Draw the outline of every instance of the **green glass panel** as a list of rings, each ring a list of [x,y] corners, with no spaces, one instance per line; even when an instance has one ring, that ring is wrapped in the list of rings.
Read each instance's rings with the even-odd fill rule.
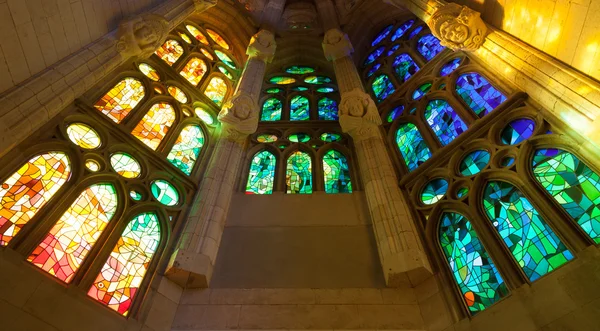
[[[412,96],[413,100],[417,100],[424,96],[426,94],[431,90],[432,84],[433,83],[430,82],[423,84],[416,89],[413,93]]]
[[[296,79],[292,78],[293,77],[281,76],[275,76],[277,77],[272,77],[269,81],[270,83],[275,84],[282,85],[286,85],[291,84],[296,82]]]
[[[300,91],[298,92],[308,91],[309,89],[308,87],[300,86],[295,86],[290,89],[293,91]]]
[[[412,123],[404,123],[399,126],[396,135],[396,143],[409,170],[410,171],[414,170],[430,158],[432,154],[417,127]]]
[[[232,80],[234,80],[235,79],[233,75],[224,67],[222,66],[218,66],[218,69],[227,77]]]
[[[323,84],[330,83],[332,82],[331,78],[324,76],[310,76],[306,78],[305,77],[304,82],[311,84]]]
[[[307,66],[301,66],[297,65],[295,66],[291,66],[286,69],[286,72],[292,74],[296,74],[301,75],[315,72],[315,69],[311,67]]]
[[[291,99],[290,106],[290,120],[294,121],[301,120],[309,120],[310,116],[310,108],[309,99],[303,96],[297,95]]]
[[[266,90],[266,93],[273,94],[283,93],[282,92],[284,91],[280,88],[270,88]]]
[[[323,165],[325,188],[326,193],[352,193],[352,187],[348,163],[346,157],[341,153],[335,150],[329,150],[323,157]]]
[[[469,189],[466,187],[461,187],[457,192],[457,197],[460,198],[464,197],[465,196],[469,193]]]
[[[312,187],[312,162],[311,158],[306,152],[296,151],[290,155],[287,161],[286,174],[286,178],[287,194],[310,194],[313,192]]]
[[[268,98],[263,104],[261,116],[261,121],[277,121],[281,120],[281,116],[283,108],[283,103],[279,99],[275,98]]]
[[[436,203],[442,199],[446,195],[448,188],[448,183],[445,179],[437,178],[438,179],[431,180],[424,188],[421,194],[421,199],[423,203],[427,205],[431,205]]]
[[[317,92],[322,93],[330,93],[335,91],[335,89],[330,87],[322,87],[317,89]]]
[[[273,193],[276,163],[277,161],[275,156],[271,153],[267,151],[261,151],[254,155],[250,167],[248,180],[246,190],[246,194],[257,194],[264,195]]]
[[[323,133],[320,137],[321,140],[327,142],[335,142],[341,140],[342,136],[340,134],[334,133]]]
[[[467,176],[471,176],[476,174],[482,171],[486,167],[490,160],[490,153],[485,150],[476,150],[467,155],[461,162],[459,166],[459,169],[462,175]]]
[[[312,137],[308,134],[304,133],[296,133],[296,134],[289,135],[288,140],[299,143],[297,142],[303,143],[308,142],[311,138]]]
[[[168,182],[164,180],[156,180],[151,183],[151,190],[152,194],[158,201],[164,205],[169,206],[173,206],[179,203],[179,194],[173,185]]]
[[[140,201],[143,197],[141,193],[135,190],[131,190],[130,192],[130,196],[133,200],[138,201]]]
[[[372,85],[372,89],[379,103],[388,97],[395,92],[395,88],[387,75],[381,75],[373,80]]]
[[[190,175],[203,146],[205,141],[204,134],[199,125],[189,125],[184,128],[173,146],[167,158],[169,162],[186,174]]]
[[[233,69],[236,69],[236,67],[235,63],[228,55],[223,52],[219,50],[215,50],[215,53],[220,60],[228,66]]]

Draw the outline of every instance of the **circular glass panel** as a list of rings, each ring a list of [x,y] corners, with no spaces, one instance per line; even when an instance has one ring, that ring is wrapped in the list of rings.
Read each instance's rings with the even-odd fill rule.
[[[320,84],[331,83],[332,80],[328,77],[324,76],[310,76],[306,78],[305,77],[304,82],[311,84]]]
[[[501,140],[503,144],[510,145],[515,145],[520,143],[530,138],[533,134],[535,127],[535,122],[528,118],[521,118],[513,121],[508,124],[502,131],[501,136]]]
[[[278,140],[278,138],[276,135],[270,134],[262,134],[258,136],[256,138],[259,143],[269,143],[274,142]]]
[[[235,62],[226,54],[225,53],[218,50],[215,50],[214,52],[221,61],[231,68],[234,69],[236,68]]]
[[[465,176],[471,176],[476,174],[482,171],[488,164],[490,160],[490,153],[486,150],[476,150],[467,155],[461,162],[459,166],[460,173]]]
[[[123,153],[116,153],[110,156],[110,161],[113,168],[117,173],[123,177],[128,178],[136,178],[140,176],[141,172],[141,167],[137,160],[129,154]]]
[[[180,32],[179,35],[186,43],[191,44],[192,42],[192,40],[185,34]]]
[[[513,157],[509,156],[505,157],[501,160],[501,165],[504,167],[509,167],[513,165],[515,161],[515,159]]]
[[[415,100],[417,100],[424,96],[425,94],[429,92],[432,86],[432,83],[430,82],[423,84],[420,86],[413,92],[412,97]]]
[[[214,123],[214,118],[208,112],[203,109],[198,107],[199,108],[195,108],[195,112],[198,117],[208,125],[213,125]]]
[[[303,143],[308,142],[311,138],[311,136],[305,133],[295,133],[297,134],[293,134],[288,137],[288,140],[294,142],[299,142]]]
[[[288,73],[293,74],[297,74],[301,75],[311,73],[312,73],[316,70],[314,68],[307,66],[290,66],[292,67],[288,67],[285,71]]]
[[[448,182],[444,179],[438,178],[429,182],[424,188],[421,195],[421,199],[424,204],[429,205],[435,204],[443,198],[447,192],[448,186]]]
[[[336,91],[333,88],[329,87],[321,87],[323,88],[319,88],[318,87],[317,92],[322,93],[330,93]]]
[[[97,161],[93,160],[90,159],[85,162],[85,165],[88,170],[92,172],[96,172],[100,169],[100,165]]]
[[[456,193],[458,198],[461,198],[467,195],[469,191],[470,190],[466,187],[462,187],[458,189],[457,193]]]
[[[392,110],[389,114],[387,118],[387,122],[389,123],[393,122],[396,118],[402,114],[404,109],[404,106],[400,105]]]
[[[100,137],[96,131],[89,126],[85,124],[81,123],[73,123],[67,127],[67,134],[70,140],[75,144],[85,149],[93,149],[97,148],[101,145],[101,141]]]
[[[210,52],[203,48],[200,49],[200,50],[202,54],[210,60],[213,61],[214,59],[214,58]]]
[[[234,76],[224,67],[222,66],[218,66],[218,68],[225,76],[231,80],[234,80]]]
[[[168,182],[164,180],[154,180],[151,185],[151,191],[153,196],[161,203],[167,206],[173,206],[179,203],[179,195],[177,191],[173,186],[173,185]]]
[[[291,77],[279,76],[277,76],[270,79],[269,82],[273,84],[284,85],[286,85],[291,84],[296,82],[296,79],[295,79]]]
[[[131,190],[130,192],[130,196],[133,200],[138,201],[140,201],[143,197],[143,195],[139,192],[135,190]]]
[[[270,88],[266,90],[266,93],[273,94],[277,94],[283,92],[283,90],[279,88]]]
[[[341,135],[336,133],[329,133],[325,132],[327,133],[323,133],[320,137],[321,140],[325,142],[333,142],[341,140]]]
[[[160,80],[160,76],[156,70],[151,66],[150,65],[145,63],[141,63],[138,68],[143,74],[149,78],[154,81],[158,81]]]

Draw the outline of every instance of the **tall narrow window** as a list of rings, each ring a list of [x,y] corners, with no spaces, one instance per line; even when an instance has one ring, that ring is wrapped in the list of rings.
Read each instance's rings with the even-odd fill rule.
[[[600,243],[600,176],[574,155],[561,149],[539,149],[534,153],[533,166],[533,173],[536,179],[547,191],[597,244]]]
[[[94,107],[116,123],[120,123],[139,103],[145,97],[145,89],[141,81],[133,78],[125,78],[116,85],[94,105]]]
[[[298,95],[291,99],[290,104],[290,120],[294,121],[299,120],[309,120],[310,116],[310,106],[308,98]]]
[[[387,75],[379,75],[372,83],[372,89],[378,101],[380,102],[384,100],[388,97],[395,92],[395,88]]]
[[[439,239],[442,250],[447,260],[451,272],[462,294],[469,311],[473,314],[480,312],[487,308],[508,294],[508,290],[494,263],[483,246],[469,220],[461,214],[446,211],[442,216],[439,231]]]
[[[132,132],[132,135],[140,140],[155,151],[176,119],[175,111],[171,105],[167,103],[160,103],[152,106],[141,121],[137,125]]]
[[[426,34],[419,39],[417,43],[417,51],[428,61],[429,61],[442,51],[443,51],[445,47],[441,45],[439,40],[431,34]]]
[[[207,65],[203,60],[196,57],[192,57],[187,63],[183,69],[181,70],[180,75],[183,77],[194,86],[198,85],[207,71]]]
[[[70,282],[89,252],[96,242],[107,225],[115,214],[117,206],[117,197],[115,187],[111,184],[96,184],[87,188],[74,202],[58,221],[43,240],[34,250],[28,258],[30,262],[66,283]]]
[[[481,75],[474,72],[461,74],[456,81],[456,91],[458,94],[470,108],[474,111],[477,116],[481,118],[488,114],[506,100],[506,97]]]
[[[406,81],[419,70],[418,66],[411,57],[407,54],[399,54],[395,59],[392,65],[397,77],[401,83]]]
[[[318,103],[319,120],[323,120],[338,121],[338,108],[337,103],[333,100],[325,97],[320,99]]]
[[[573,258],[573,256],[527,198],[515,187],[509,183],[501,181],[491,181],[486,184],[483,196],[483,204],[485,212],[500,236],[528,278],[533,281],[550,272]]]
[[[397,145],[407,166],[409,171],[413,171],[430,158],[432,154],[417,127],[412,123],[404,123],[397,129],[396,138]]]
[[[187,175],[190,175],[203,146],[205,141],[204,134],[199,125],[188,125],[183,129],[167,157],[168,161],[174,165]]]
[[[173,40],[168,40],[154,53],[169,65],[171,66],[182,56],[184,51],[182,46],[177,41]]]
[[[443,146],[447,145],[469,128],[467,126],[464,122],[449,104],[443,100],[433,100],[428,103],[425,112],[425,117],[429,125]]]
[[[248,180],[246,190],[246,194],[272,194],[274,186],[275,170],[277,159],[270,151],[261,151],[254,155],[250,166]]]
[[[348,163],[346,157],[341,153],[335,150],[330,150],[323,156],[323,165],[325,188],[326,193],[352,193],[352,187]]]
[[[144,213],[135,217],[127,226],[87,294],[96,300],[121,314],[126,316],[137,293],[160,242],[160,228],[157,215],[153,213]]]
[[[0,187],[0,246],[6,246],[19,232],[56,193],[70,177],[71,171],[69,158],[63,152],[49,152],[32,158],[7,179]]]
[[[207,97],[211,99],[217,105],[221,106],[224,99],[228,90],[227,85],[223,79],[219,77],[213,77],[210,81],[204,93]]]
[[[286,177],[287,189],[287,194],[311,194],[313,190],[312,187],[312,163],[311,158],[306,152],[296,151],[290,155],[287,161]]]
[[[261,121],[277,121],[281,120],[281,116],[283,108],[283,103],[279,99],[275,98],[268,98],[263,104],[261,117]]]

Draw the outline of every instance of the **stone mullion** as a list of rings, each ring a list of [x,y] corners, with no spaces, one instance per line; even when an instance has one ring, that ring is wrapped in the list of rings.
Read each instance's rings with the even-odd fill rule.
[[[334,61],[334,70],[335,72],[339,90],[340,90],[340,94],[356,89],[364,90],[358,71],[353,61],[350,56],[345,56]]]

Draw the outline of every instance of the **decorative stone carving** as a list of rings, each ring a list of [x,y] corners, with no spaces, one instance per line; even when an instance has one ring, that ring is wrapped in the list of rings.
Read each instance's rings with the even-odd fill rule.
[[[221,122],[227,138],[233,141],[239,142],[243,142],[247,136],[257,131],[258,125],[259,110],[258,103],[251,96],[245,93],[237,93],[224,105],[218,116],[219,121]]]
[[[161,16],[153,14],[144,14],[142,16],[126,20],[121,23],[118,30],[117,35],[118,40],[116,46],[119,53],[125,58],[135,57],[141,59],[147,58],[155,52],[166,40],[168,33],[168,22]]]
[[[275,54],[276,48],[275,37],[273,33],[269,31],[265,30],[261,30],[251,38],[246,54],[253,58],[257,58],[268,63],[272,61]]]
[[[322,45],[326,57],[329,61],[333,61],[343,57],[350,56],[354,51],[353,47],[348,37],[345,33],[338,29],[331,29],[326,32]]]
[[[455,3],[448,3],[438,8],[429,19],[428,24],[434,36],[440,40],[442,45],[456,51],[460,50],[465,51],[475,51],[484,43],[487,32],[487,27],[484,21],[480,18],[480,13],[473,10],[466,6],[462,6]]]
[[[371,97],[360,89],[356,88],[348,92],[342,93],[342,100],[339,109],[339,121],[343,131],[350,134],[356,140],[362,140],[377,136],[379,128],[382,122],[375,103]]]
[[[213,7],[217,4],[218,0],[193,0],[195,7],[195,8],[197,12],[201,12]]]
[[[317,24],[317,12],[313,4],[309,2],[296,2],[286,6],[284,11],[283,16],[287,26],[290,29],[310,29],[314,28]]]

